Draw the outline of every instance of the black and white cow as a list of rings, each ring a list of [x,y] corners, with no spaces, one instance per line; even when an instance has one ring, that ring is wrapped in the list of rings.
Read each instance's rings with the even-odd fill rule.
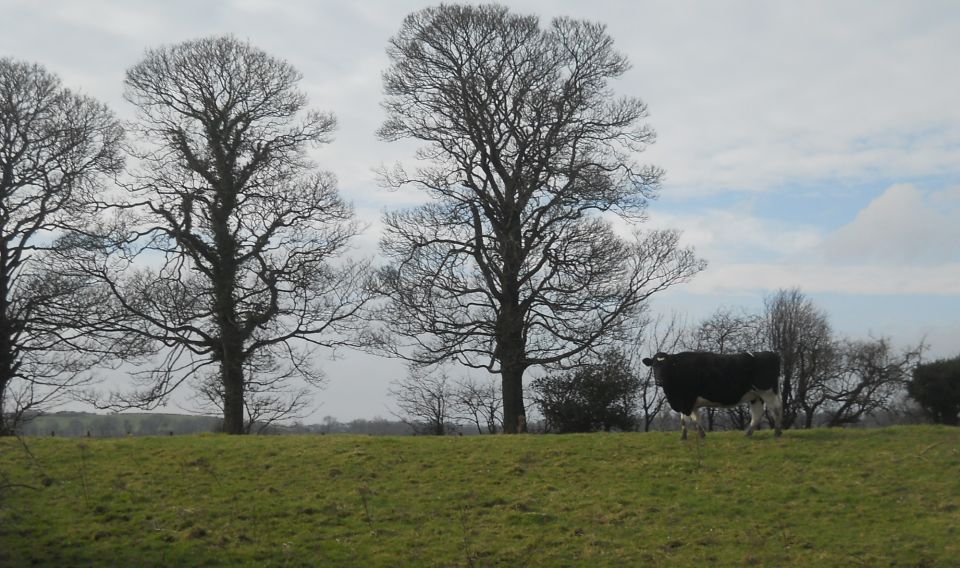
[[[748,353],[724,355],[706,352],[685,352],[670,354],[659,352],[651,358],[644,358],[642,362],[653,369],[655,381],[662,389],[671,408],[681,414],[682,438],[687,439],[686,418],[691,419],[702,437],[706,435],[698,417],[698,409],[702,407],[716,407],[727,408],[750,402],[751,422],[746,432],[749,437],[760,423],[765,405],[773,413],[777,437],[781,435],[782,403],[779,393],[780,359],[778,354],[771,352]]]

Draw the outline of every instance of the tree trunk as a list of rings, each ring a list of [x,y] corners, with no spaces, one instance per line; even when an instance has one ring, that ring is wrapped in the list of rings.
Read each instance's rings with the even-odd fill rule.
[[[244,421],[244,383],[243,368],[239,346],[235,344],[228,346],[229,340],[224,340],[224,356],[221,362],[221,377],[224,395],[223,404],[223,412],[224,416],[223,431],[228,434],[245,434]]]
[[[527,426],[523,395],[523,387],[522,380],[524,369],[522,364],[503,362],[502,367],[502,384],[504,417],[503,432],[507,434],[527,433]]]
[[[507,297],[511,299],[502,308],[496,351],[501,365],[503,409],[503,433],[508,434],[527,433],[527,426],[523,395],[523,375],[526,368],[526,350],[524,340],[524,324],[518,308],[517,293],[514,292]]]
[[[0,437],[14,434],[15,419],[12,413],[8,413],[7,403],[9,399],[8,388],[12,381],[14,373],[13,368],[14,361],[12,336],[13,332],[12,325],[8,317],[9,309],[8,293],[10,286],[6,275],[12,272],[11,267],[8,266],[8,251],[5,244],[0,243],[0,267],[2,271],[0,275]]]
[[[6,318],[0,315],[0,436],[6,436],[14,434],[14,419],[13,414],[7,412],[8,388],[13,378],[12,361],[12,356],[10,346],[8,327],[6,324]]]
[[[231,229],[229,218],[236,205],[236,193],[231,184],[224,183],[215,189],[220,203],[212,208],[212,226],[218,262],[213,271],[212,281],[221,345],[220,359],[224,417],[223,428],[224,433],[237,435],[246,433],[244,426],[244,400],[243,353],[244,341],[237,322],[235,293],[238,279],[237,252],[237,243]]]

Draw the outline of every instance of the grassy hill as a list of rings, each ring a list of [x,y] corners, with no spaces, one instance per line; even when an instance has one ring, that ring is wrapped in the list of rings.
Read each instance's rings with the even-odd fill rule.
[[[28,453],[18,439],[0,439],[0,519],[0,565],[101,566],[729,566],[957,566],[960,561],[960,429],[915,426],[884,429],[789,431],[778,441],[766,430],[749,440],[739,433],[715,433],[703,441],[680,442],[678,433],[420,438],[335,436],[239,437],[212,435],[95,440],[27,437]]]

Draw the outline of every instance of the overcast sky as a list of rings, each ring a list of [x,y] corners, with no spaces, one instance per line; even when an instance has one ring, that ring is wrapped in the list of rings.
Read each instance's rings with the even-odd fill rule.
[[[932,357],[960,355],[960,1],[735,2],[555,1],[507,1],[516,12],[538,14],[545,22],[558,15],[601,21],[634,66],[613,86],[618,93],[640,97],[649,105],[649,121],[659,139],[641,158],[667,170],[661,198],[650,205],[650,226],[678,228],[711,266],[693,281],[656,299],[653,307],[697,320],[721,308],[761,309],[764,296],[779,288],[798,286],[828,313],[838,334],[852,337],[885,336],[904,346],[926,338]],[[409,158],[411,145],[381,143],[374,134],[382,119],[380,72],[388,65],[384,47],[407,13],[432,4],[424,1],[212,0],[0,0],[0,55],[43,64],[69,86],[106,102],[124,119],[133,115],[121,96],[125,70],[139,61],[145,49],[213,34],[233,34],[298,67],[313,107],[335,113],[340,124],[335,142],[315,152],[318,163],[338,176],[341,191],[371,228],[357,244],[359,254],[373,253],[382,210],[409,204],[413,196],[379,189],[372,169],[379,165]],[[388,382],[406,373],[400,363],[342,352],[340,360],[322,363],[331,379],[308,423],[329,415],[342,419],[389,416]]]

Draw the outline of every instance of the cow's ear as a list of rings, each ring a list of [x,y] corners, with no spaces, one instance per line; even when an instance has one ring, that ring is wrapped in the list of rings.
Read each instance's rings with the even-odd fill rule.
[[[649,358],[643,358],[642,361],[643,364],[647,366],[653,366],[653,360]]]

